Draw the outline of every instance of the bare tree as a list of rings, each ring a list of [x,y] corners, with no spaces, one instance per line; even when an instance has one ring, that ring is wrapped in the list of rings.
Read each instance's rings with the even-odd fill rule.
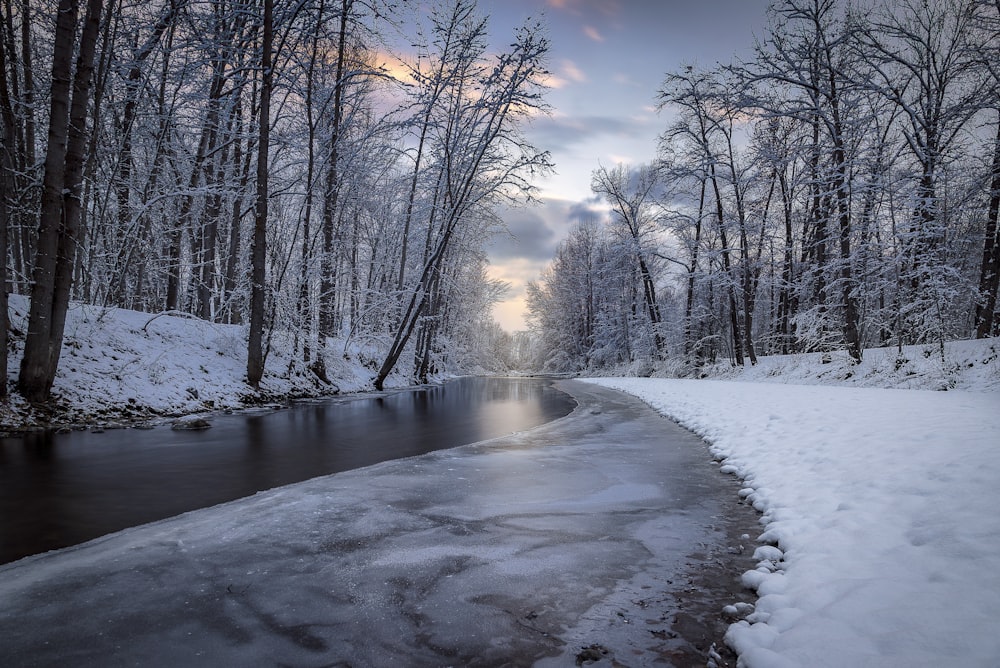
[[[540,86],[548,44],[540,25],[530,22],[519,30],[510,52],[497,56],[492,64],[483,60],[483,35],[477,30],[470,34],[468,49],[464,50],[458,66],[466,70],[451,83],[441,110],[444,116],[439,143],[441,160],[438,227],[419,278],[410,293],[407,305],[396,327],[392,342],[374,381],[379,390],[395,366],[427,306],[433,285],[443,268],[453,237],[474,212],[496,198],[516,192],[529,193],[531,187],[524,175],[548,167],[548,155],[539,152],[519,135],[517,123],[528,114],[542,108]]]
[[[670,106],[679,109],[681,113],[677,121],[670,126],[663,137],[662,142],[678,142],[687,146],[683,151],[687,164],[686,169],[711,188],[714,203],[713,210],[721,247],[719,252],[727,285],[728,313],[734,361],[741,367],[744,363],[743,331],[739,320],[737,283],[733,274],[732,248],[729,241],[729,227],[725,211],[726,205],[721,182],[723,177],[719,174],[720,164],[724,164],[721,150],[717,147],[716,137],[723,122],[717,103],[720,96],[715,93],[714,76],[686,66],[682,72],[668,74],[658,94],[660,109]],[[703,193],[699,199],[698,225],[705,205]]]
[[[936,302],[942,298],[932,274],[947,263],[941,253],[950,223],[939,193],[942,176],[958,139],[972,117],[980,110],[989,86],[984,86],[982,69],[969,45],[969,35],[975,31],[974,0],[942,0],[935,2],[906,0],[886,6],[857,33],[858,52],[876,75],[866,81],[873,92],[891,101],[905,121],[900,127],[905,143],[917,165],[913,195],[914,204],[906,236],[906,268],[910,293],[906,298],[914,318],[926,319],[926,312],[938,313]],[[903,322],[908,329],[924,329],[916,322]],[[903,332],[905,338],[918,338],[920,333]]]
[[[263,0],[260,103],[258,121],[257,170],[255,219],[251,252],[251,289],[248,346],[247,383],[257,390],[263,374],[265,361],[263,346],[263,336],[265,312],[267,240],[270,130],[271,118],[270,107],[272,87],[273,11],[273,0]]]
[[[632,171],[622,163],[613,168],[599,167],[592,175],[591,189],[595,193],[605,198],[611,207],[616,221],[623,226],[629,241],[628,250],[636,263],[643,288],[643,302],[649,321],[653,346],[653,355],[656,359],[665,353],[665,345],[660,327],[662,318],[656,296],[656,288],[650,267],[648,244],[656,219],[653,209],[659,174],[653,165],[644,165]]]
[[[997,125],[989,179],[989,197],[983,236],[983,248],[979,276],[979,289],[975,307],[975,337],[983,338],[1000,334],[1000,313],[997,309],[998,288],[1000,288],[1000,101],[1000,55],[1000,4],[989,0],[980,0],[974,4],[980,30],[976,34],[979,38],[973,40],[974,52],[977,61],[986,74],[987,89],[995,107]]]
[[[75,0],[61,0],[56,18],[56,38],[53,55],[50,119],[44,181],[28,328],[18,381],[19,392],[31,402],[47,401],[54,380],[60,354],[72,282],[81,213],[81,185],[85,160],[87,119],[95,53],[103,5],[102,0],[89,0],[81,36],[75,72],[72,67],[78,8]]]
[[[836,227],[836,242],[840,256],[837,277],[841,299],[843,340],[851,356],[858,362],[862,356],[858,302],[852,264],[852,222],[850,170],[851,95],[849,33],[839,27],[845,24],[834,0],[784,0],[773,7],[778,23],[768,43],[760,49],[749,80],[754,83],[764,82],[798,91],[802,95],[796,105],[765,111],[795,117],[812,125],[816,150],[812,161],[815,174],[813,212],[821,252],[825,249],[827,217]],[[821,159],[829,163],[829,178],[820,179],[819,167]],[[819,153],[821,131],[828,145]],[[847,21],[846,31],[854,27]]]

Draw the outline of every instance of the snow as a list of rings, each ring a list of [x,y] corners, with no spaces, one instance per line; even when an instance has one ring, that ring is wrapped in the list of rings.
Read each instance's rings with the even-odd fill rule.
[[[898,347],[865,349],[861,363],[855,363],[845,350],[827,352],[789,355],[774,355],[759,357],[756,365],[735,366],[726,358],[699,369],[702,378],[771,383],[821,385],[907,389],[1000,391],[1000,339],[984,339]],[[687,374],[667,362],[654,376],[682,376]],[[617,375],[644,375],[626,373]]]
[[[155,416],[174,416],[237,408],[290,397],[316,396],[369,389],[373,372],[360,361],[368,351],[355,344],[346,348],[343,341],[331,340],[338,354],[327,355],[329,375],[337,385],[324,385],[296,359],[294,340],[289,333],[274,332],[260,389],[256,394],[246,383],[246,326],[212,323],[179,313],[154,314],[74,303],[69,310],[60,361],[53,388],[57,421],[95,423],[122,420],[140,420]],[[8,382],[15,382],[22,351],[29,301],[22,295],[9,295],[12,339]],[[0,405],[0,424],[7,428],[20,429],[33,426],[38,418],[14,395],[9,405]],[[387,386],[405,385],[405,379],[391,376]]]
[[[971,388],[965,392],[650,378],[590,379],[593,383],[629,392],[706,439],[723,470],[743,479],[742,495],[762,514],[763,529],[754,556],[759,566],[743,575],[743,583],[759,595],[754,611],[731,626],[726,639],[740,654],[740,665],[755,668],[795,666],[994,666],[1000,653],[1000,637],[995,633],[1000,615],[1000,514],[995,510],[996,484],[1000,477],[1000,395],[997,391],[995,340],[957,346],[974,361],[975,374],[955,381]],[[918,373],[936,383],[933,370]],[[766,367],[745,374],[769,373]]]

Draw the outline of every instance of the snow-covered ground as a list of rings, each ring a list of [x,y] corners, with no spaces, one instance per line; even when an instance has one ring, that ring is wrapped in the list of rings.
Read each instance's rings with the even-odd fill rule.
[[[757,569],[743,574],[744,584],[758,592],[755,612],[731,626],[726,640],[739,652],[741,665],[757,668],[805,666],[996,666],[1000,655],[1000,520],[995,500],[1000,471],[1000,368],[996,358],[997,340],[954,344],[948,374],[941,376],[939,360],[916,347],[903,352],[916,361],[908,374],[874,372],[895,352],[868,351],[868,367],[852,369],[854,381],[874,385],[881,377],[894,386],[901,377],[936,386],[969,388],[949,391],[647,378],[593,379],[595,383],[629,392],[705,438],[724,470],[744,480],[743,494],[763,515]],[[823,378],[823,366],[802,359],[780,358],[730,376],[796,382],[850,381],[842,370]]]
[[[721,380],[730,380],[906,389],[1000,391],[1000,338],[912,346],[866,349],[861,364],[855,364],[846,351],[760,357],[757,365],[734,366],[727,360],[722,360],[701,370],[705,377]],[[662,375],[672,375],[668,366]]]
[[[276,331],[270,345],[261,391],[255,394],[246,383],[246,326],[213,323],[182,315],[154,314],[74,303],[68,311],[66,333],[53,391],[56,407],[54,421],[96,423],[161,415],[182,415],[244,406],[272,399],[358,391],[369,386],[373,372],[362,363],[367,351],[354,342],[346,352],[344,341],[336,341],[337,353],[328,355],[329,375],[336,385],[322,384],[296,357],[293,336]],[[12,339],[8,382],[15,381],[22,351],[29,302],[24,296],[10,295],[10,312]],[[31,426],[39,418],[13,395],[11,404],[0,404],[0,427],[17,429]],[[390,384],[401,384],[406,381],[392,378]]]

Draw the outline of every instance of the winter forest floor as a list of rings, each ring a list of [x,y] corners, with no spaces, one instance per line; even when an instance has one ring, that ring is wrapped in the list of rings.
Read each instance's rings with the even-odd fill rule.
[[[272,339],[260,392],[255,394],[246,383],[246,327],[217,324],[182,315],[153,314],[73,303],[68,314],[65,339],[53,391],[53,405],[44,411],[31,408],[15,394],[7,404],[0,404],[0,430],[19,431],[45,426],[77,425],[102,426],[148,422],[176,416],[235,409],[299,397],[313,397],[368,389],[374,372],[364,364],[366,349],[355,342],[345,355],[345,342],[337,341],[338,350],[328,355],[328,374],[336,384],[324,384],[294,356],[295,342],[290,336],[276,333]],[[23,348],[28,302],[23,296],[10,295],[12,347],[9,359],[9,384],[14,384]]]

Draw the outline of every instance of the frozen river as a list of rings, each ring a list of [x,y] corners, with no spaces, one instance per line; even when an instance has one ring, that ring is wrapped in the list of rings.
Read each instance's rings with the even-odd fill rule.
[[[103,432],[41,433],[0,440],[0,563],[82,542],[118,530],[243,497],[265,490],[319,476],[492,438],[536,426],[567,414],[575,405],[569,396],[553,388],[550,380],[535,378],[463,378],[446,384],[366,398],[353,397],[296,404],[284,410],[210,417],[213,427],[204,431],[174,431],[164,425],[151,430],[119,429]]]
[[[757,515],[738,501],[736,480],[721,473],[703,442],[632,397],[594,386],[568,381],[559,383],[579,404],[569,415],[533,429],[473,444],[321,477],[121,532],[81,545],[0,566],[0,664],[26,666],[142,665],[155,658],[157,665],[562,666],[601,661],[601,665],[705,665],[707,652],[725,630],[722,605],[751,597],[740,589],[739,574],[751,567]]]

